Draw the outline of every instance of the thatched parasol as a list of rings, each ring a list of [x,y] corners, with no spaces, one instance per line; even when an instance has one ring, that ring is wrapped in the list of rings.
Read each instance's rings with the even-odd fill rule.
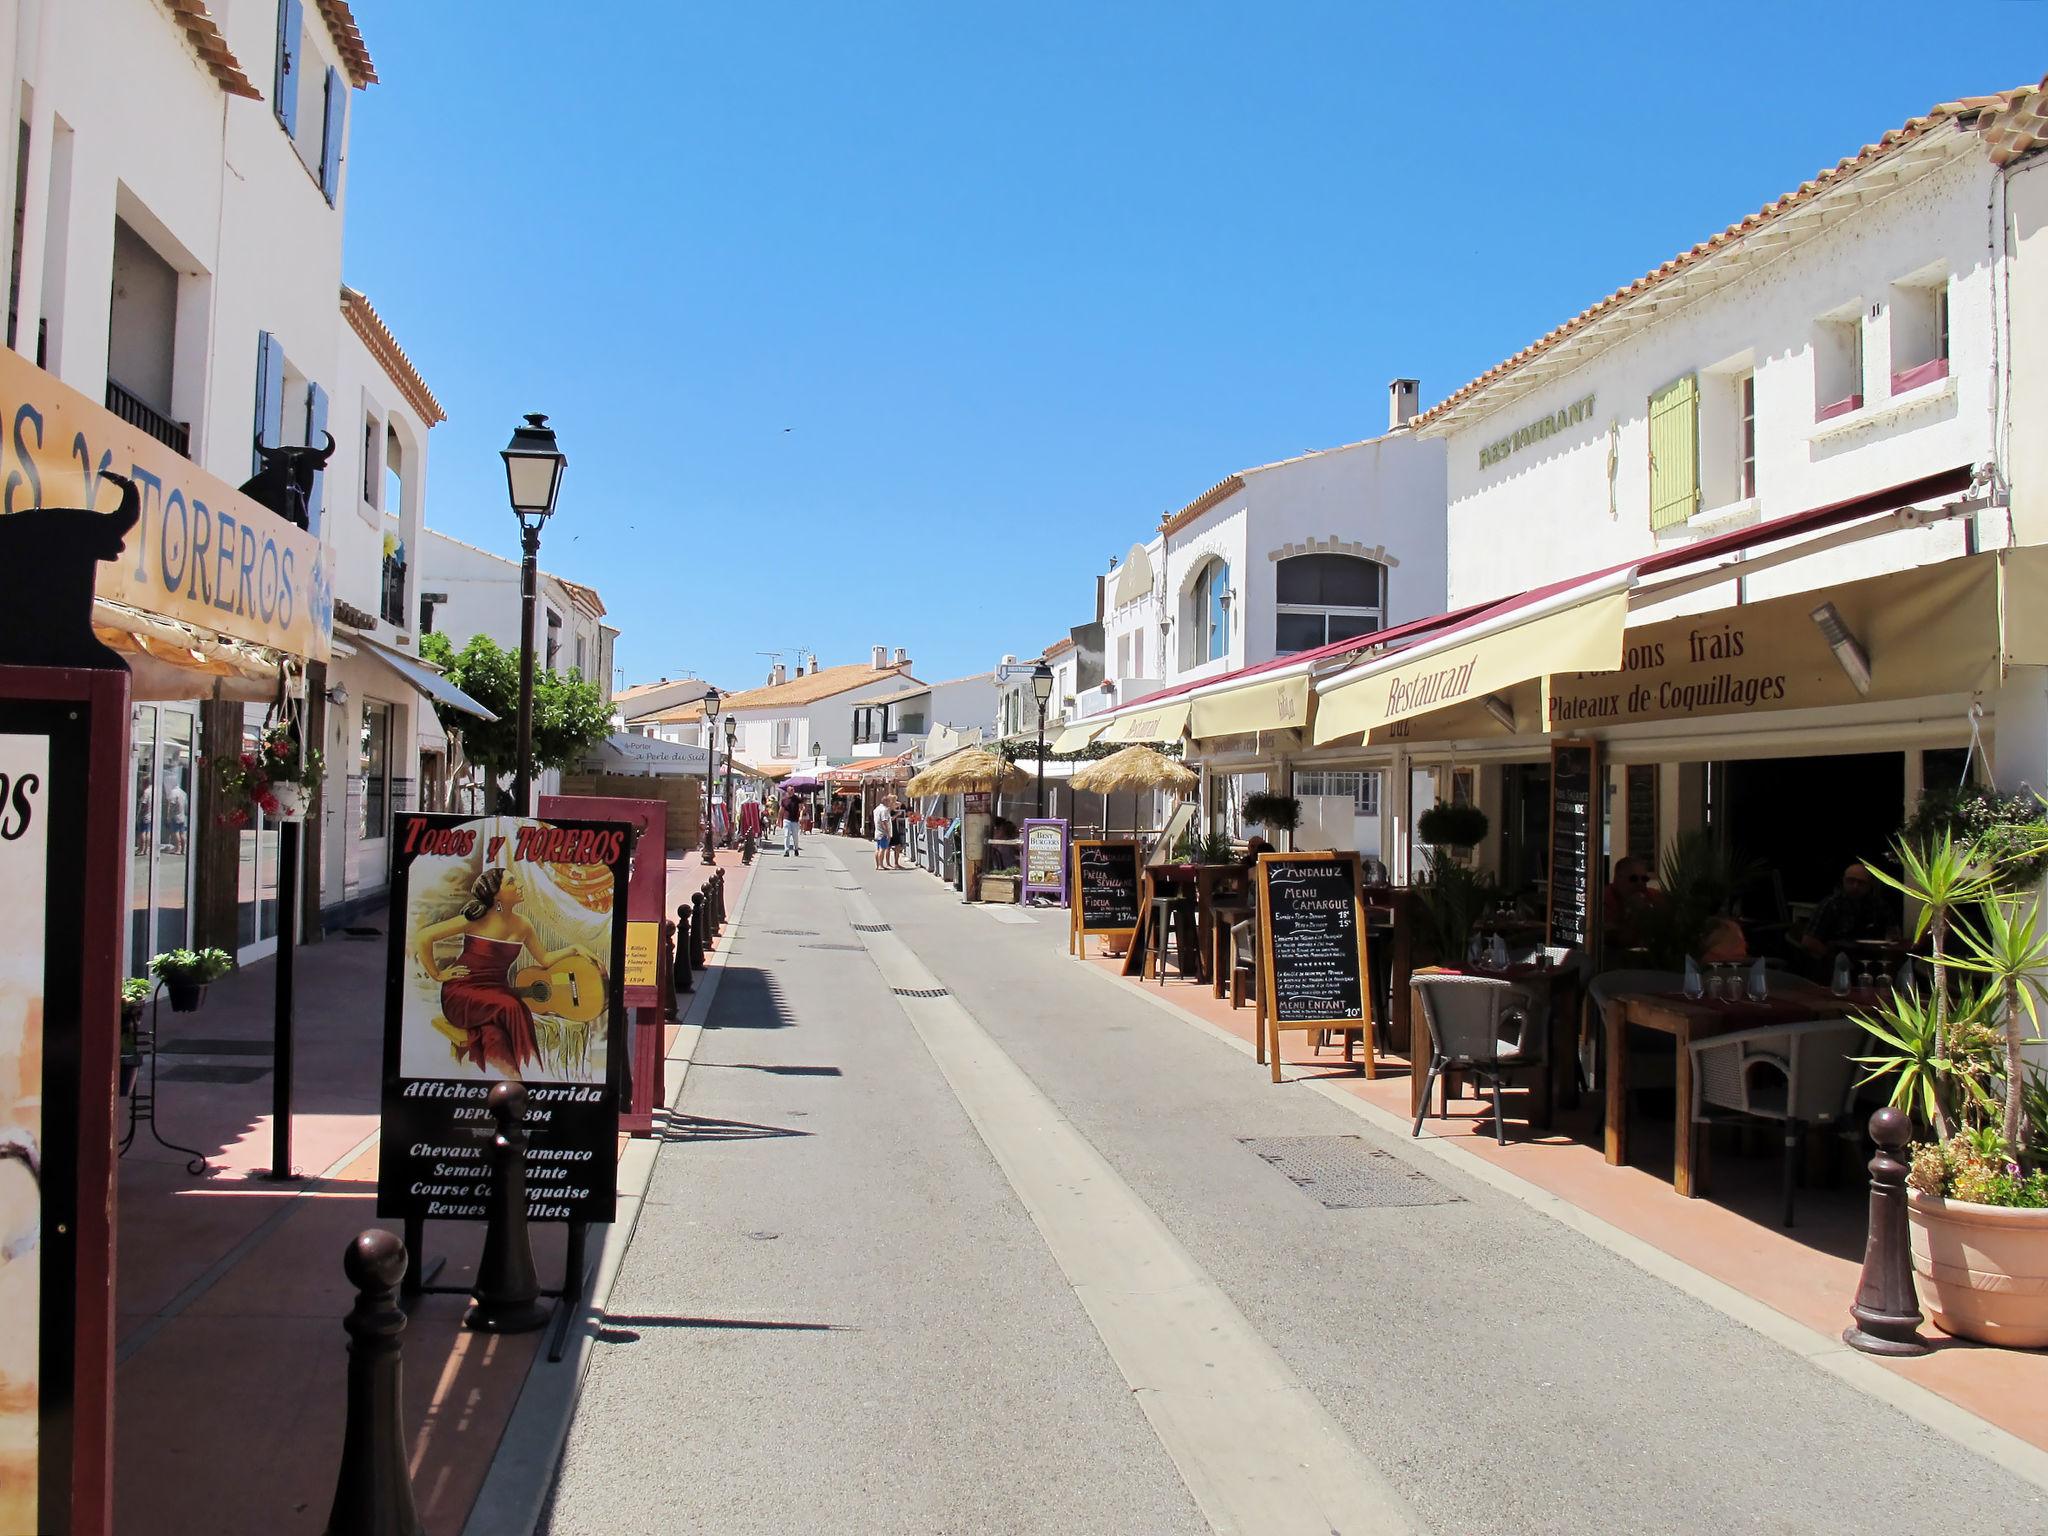
[[[1084,767],[1071,776],[1069,785],[1082,791],[1100,793],[1104,798],[1104,821],[1107,834],[1109,793],[1127,791],[1132,794],[1132,828],[1136,830],[1138,794],[1161,789],[1183,797],[1199,785],[1199,773],[1145,745],[1133,745]]]
[[[1029,774],[994,753],[978,748],[971,748],[950,755],[912,778],[905,791],[914,798],[1020,788],[1030,782]]]

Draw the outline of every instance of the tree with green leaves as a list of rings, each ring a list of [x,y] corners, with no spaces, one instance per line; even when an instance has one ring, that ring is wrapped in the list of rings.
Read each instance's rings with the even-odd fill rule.
[[[421,637],[421,659],[441,668],[451,683],[499,717],[490,723],[445,705],[434,706],[445,731],[461,737],[463,757],[491,782],[516,771],[520,659],[484,635],[473,636],[458,652],[446,634],[432,633]],[[611,712],[600,687],[573,671],[561,676],[536,667],[534,683],[531,772],[571,767],[611,732]]]

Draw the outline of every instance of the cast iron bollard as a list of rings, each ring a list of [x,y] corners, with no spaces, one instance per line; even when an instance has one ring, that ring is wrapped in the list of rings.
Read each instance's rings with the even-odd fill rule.
[[[713,875],[710,885],[710,896],[713,908],[713,932],[721,935],[727,919],[724,872],[722,868]]]
[[[700,889],[691,896],[692,916],[692,961],[699,970],[704,969],[706,952],[711,948],[711,937],[708,924],[708,904],[704,892]]]
[[[324,1536],[423,1536],[410,1485],[408,1446],[402,1430],[401,1341],[407,1320],[394,1292],[407,1267],[407,1252],[397,1235],[376,1227],[358,1234],[345,1248],[342,1267],[358,1295],[343,1324],[348,1335],[347,1408],[341,1464]]]
[[[691,954],[691,909],[686,901],[678,906],[674,929],[675,958],[673,969],[677,979],[678,992],[693,990]]]
[[[541,1301],[527,1222],[526,1134],[522,1125],[527,1089],[519,1082],[501,1082],[491,1087],[486,1104],[497,1125],[490,1158],[492,1177],[485,1242],[469,1310],[464,1319],[465,1328],[496,1333],[522,1333],[543,1327],[549,1310]]]
[[[1911,1265],[1905,1178],[1909,1170],[1903,1158],[1910,1137],[1910,1121],[1902,1110],[1886,1106],[1871,1116],[1870,1133],[1878,1148],[1869,1165],[1870,1197],[1866,1254],[1855,1301],[1850,1310],[1854,1323],[1843,1332],[1844,1341],[1860,1351],[1887,1356],[1912,1356],[1927,1353],[1929,1348],[1917,1335],[1923,1317],[1918,1304]]]
[[[680,1014],[679,991],[688,990],[690,983],[686,974],[679,981],[676,964],[676,926],[673,920],[665,918],[661,922],[662,951],[661,980],[662,978],[664,1017],[667,1022],[678,1022]]]

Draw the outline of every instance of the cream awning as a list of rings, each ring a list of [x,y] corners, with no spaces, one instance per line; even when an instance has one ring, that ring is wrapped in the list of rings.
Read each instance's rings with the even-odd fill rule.
[[[1107,743],[1164,743],[1178,740],[1186,727],[1191,707],[1188,701],[1181,699],[1138,708],[1115,718],[1097,739]]]
[[[2000,616],[2002,661],[2004,665],[2048,665],[2048,547],[2030,546],[2000,551]]]
[[[1198,739],[1302,728],[1309,722],[1311,699],[1310,676],[1306,671],[1279,678],[1253,678],[1236,687],[1195,697],[1191,702],[1190,735]]]
[[[1622,663],[1630,571],[1522,606],[1492,612],[1438,636],[1355,667],[1319,684],[1312,738],[1319,745],[1348,736],[1380,730],[1407,719],[1495,693],[1520,682],[1552,673],[1613,670]]]
[[[1107,721],[1097,720],[1068,725],[1047,745],[1050,753],[1068,753],[1080,750],[1094,741],[1106,728]]]
[[[138,702],[221,697],[249,702],[265,702],[278,696],[280,662],[267,649],[201,632],[191,626],[105,599],[94,599],[92,622],[96,637],[123,656],[131,672],[131,696]]]

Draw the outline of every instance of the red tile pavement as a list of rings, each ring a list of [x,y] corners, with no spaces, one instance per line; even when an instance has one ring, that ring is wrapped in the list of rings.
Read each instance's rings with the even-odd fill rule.
[[[1550,1133],[1534,1133],[1508,1106],[1509,1144],[1494,1143],[1489,1106],[1454,1099],[1449,1121],[1429,1120],[1424,1131],[1514,1175],[1832,1339],[1846,1326],[1863,1256],[1866,1215],[1865,1181],[1852,1174],[1837,1188],[1800,1191],[1797,1226],[1788,1232],[1777,1225],[1777,1152],[1753,1160],[1715,1152],[1714,1182],[1707,1198],[1681,1199],[1669,1183],[1669,1135],[1644,1134],[1637,1166],[1608,1166],[1597,1137],[1599,1107],[1589,1095],[1577,1112],[1560,1112]],[[1936,1348],[1926,1357],[1881,1363],[2036,1447],[2048,1448],[2048,1351],[1999,1350],[1948,1338],[1929,1326],[1922,1334]],[[1412,1115],[1405,1059],[1387,1063],[1399,1074],[1367,1082],[1332,1049],[1317,1057],[1309,1033],[1285,1032],[1281,1055],[1290,1077],[1318,1077],[1408,1122]],[[1191,1015],[1252,1043],[1254,1011],[1214,999],[1208,986],[1177,980],[1144,983],[1118,976],[1120,984],[1146,987]],[[1116,976],[1121,964],[1091,956],[1087,963]],[[1267,1073],[1247,1059],[1245,1070]]]
[[[166,1137],[202,1150],[214,1168],[198,1178],[143,1130],[119,1166],[117,1249],[116,1532],[137,1536],[320,1531],[326,1520],[340,1448],[346,1355],[341,1320],[352,1299],[339,1264],[345,1244],[374,1218],[385,938],[332,937],[297,954],[294,1162],[306,1179],[280,1186],[260,1178],[270,1159],[270,1073],[239,1083],[184,1079],[184,1067],[268,1067],[268,1053],[236,1054],[223,1046],[267,1044],[273,1029],[274,962],[259,963],[215,985],[200,1013],[163,1016],[159,1120]],[[429,1530],[458,1531],[466,1519],[543,1335],[501,1339],[462,1331],[464,1297],[424,1297],[404,1335],[406,1408],[418,1509]],[[429,1228],[429,1255],[447,1259],[437,1284],[465,1284],[481,1249],[481,1225],[445,1222]],[[689,898],[707,872],[695,854],[669,861],[669,904]],[[536,1259],[546,1284],[562,1266],[561,1227],[536,1229]],[[735,853],[719,855],[734,902],[747,876]]]

